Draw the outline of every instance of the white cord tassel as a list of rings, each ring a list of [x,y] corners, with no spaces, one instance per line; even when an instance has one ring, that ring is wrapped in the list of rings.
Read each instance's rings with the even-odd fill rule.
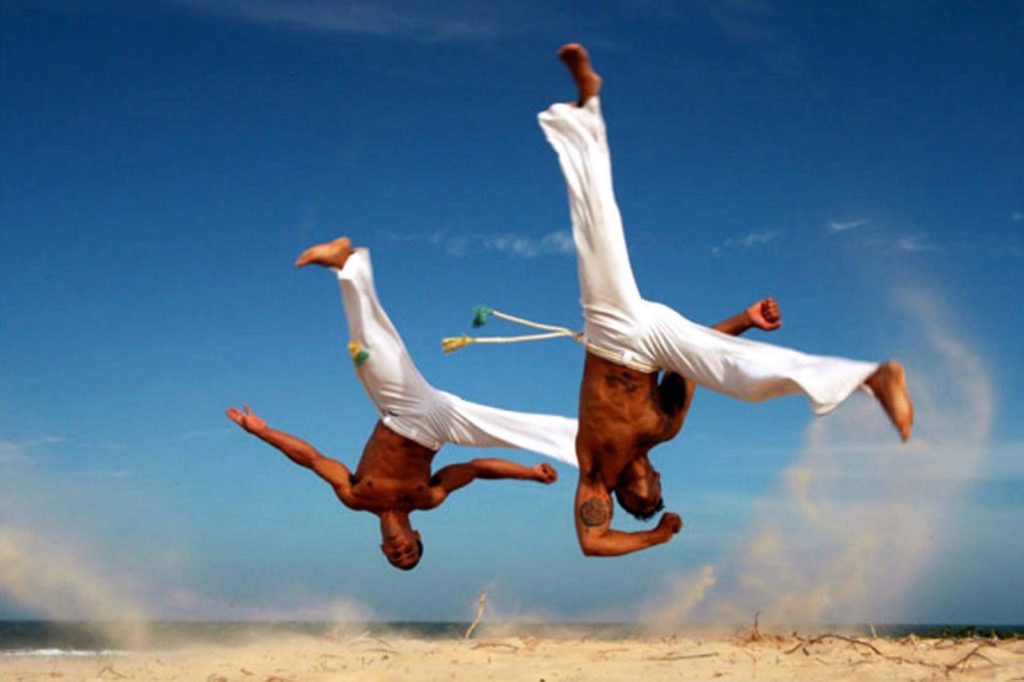
[[[524,326],[553,331],[565,332],[570,335],[574,335],[576,333],[565,327],[551,325],[535,322],[500,312],[501,311],[492,311],[493,316]]]
[[[473,327],[483,326],[491,315],[516,324],[546,331],[545,333],[506,337],[472,337],[465,335],[458,337],[447,337],[442,340],[442,350],[447,354],[474,343],[491,344],[508,344],[557,338],[564,337],[571,338],[578,342],[582,343],[582,332],[577,332],[565,327],[558,326],[535,322],[500,312],[487,307],[482,306],[474,309]]]

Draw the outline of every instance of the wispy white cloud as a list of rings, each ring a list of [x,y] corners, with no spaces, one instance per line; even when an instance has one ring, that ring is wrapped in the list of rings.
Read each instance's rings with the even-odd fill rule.
[[[488,237],[484,241],[484,247],[489,250],[508,253],[527,258],[550,254],[575,254],[575,247],[571,233],[567,231],[555,231],[538,238],[534,238],[511,234]]]
[[[870,237],[863,242],[865,246],[875,248],[894,253],[913,253],[932,252],[941,250],[941,246],[933,242],[931,236],[926,233],[915,233],[894,238],[880,237]]]
[[[284,26],[316,32],[370,35],[384,37],[406,38],[428,42],[484,39],[497,34],[497,25],[480,16],[479,12],[458,12],[453,9],[442,10],[434,3],[423,4],[402,0],[367,2],[343,0],[173,0],[196,11],[225,15],[260,24]]]
[[[858,220],[844,221],[830,221],[827,226],[829,231],[836,232],[841,232],[853,229],[866,225],[870,222],[865,219],[856,219]]]
[[[916,234],[914,235],[906,235],[898,238],[895,243],[895,248],[901,251],[914,253],[918,252],[933,251],[938,251],[940,247],[932,243],[927,234]]]
[[[745,47],[770,71],[785,77],[796,77],[804,72],[804,58],[785,38],[784,34],[776,27],[779,23],[773,6],[765,0],[703,0],[702,4],[711,18],[722,30],[725,35],[736,43]]]
[[[179,439],[185,441],[203,440],[203,439],[219,437],[235,433],[234,428],[224,428],[191,430],[183,432],[178,435]]]
[[[12,441],[0,440],[0,462],[17,460],[25,456],[28,451],[39,447],[64,442],[63,438],[55,436],[44,436],[23,441]]]
[[[124,470],[115,470],[111,471],[88,471],[78,472],[72,474],[82,478],[95,479],[122,479],[131,476],[131,472]]]
[[[727,239],[720,245],[712,248],[713,255],[718,256],[722,255],[727,251],[733,249],[747,249],[767,243],[771,241],[783,233],[779,230],[766,230],[768,231],[752,232],[740,237],[735,237]]]
[[[571,233],[565,229],[538,236],[534,236],[514,233],[501,233],[485,234],[481,233],[461,234],[451,234],[445,231],[438,231],[428,234],[405,234],[382,232],[383,236],[393,241],[406,242],[427,242],[452,257],[462,257],[472,252],[489,251],[504,253],[523,258],[534,258],[547,255],[571,255],[575,253],[575,247]]]

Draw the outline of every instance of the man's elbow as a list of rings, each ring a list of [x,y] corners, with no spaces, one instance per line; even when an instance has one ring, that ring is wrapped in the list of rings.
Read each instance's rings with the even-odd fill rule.
[[[604,550],[602,543],[596,542],[594,538],[581,538],[579,543],[580,549],[584,556],[590,557],[601,556],[605,556],[608,554]]]

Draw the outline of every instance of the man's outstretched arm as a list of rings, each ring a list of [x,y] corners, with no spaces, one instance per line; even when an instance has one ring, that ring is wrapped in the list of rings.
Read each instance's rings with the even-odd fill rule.
[[[351,473],[342,463],[324,456],[310,444],[292,435],[269,427],[263,419],[252,412],[248,406],[244,406],[244,412],[232,407],[227,410],[226,415],[243,429],[281,451],[295,463],[311,470],[332,486],[341,495],[346,495],[351,488]]]
[[[669,542],[675,534],[679,532],[683,525],[681,518],[676,514],[668,513],[663,514],[659,521],[658,526],[651,530],[634,532],[617,531],[610,528],[613,506],[610,495],[599,487],[581,480],[577,492],[575,510],[575,521],[580,548],[586,556],[619,556],[631,553]]]
[[[557,472],[551,465],[544,463],[529,467],[511,461],[495,458],[484,458],[447,466],[439,470],[431,479],[431,506],[437,506],[452,492],[469,484],[478,479],[490,480],[509,479],[530,480],[550,485],[557,480]]]

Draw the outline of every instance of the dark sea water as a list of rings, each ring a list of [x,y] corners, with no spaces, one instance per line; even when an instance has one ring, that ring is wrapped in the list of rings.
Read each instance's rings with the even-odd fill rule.
[[[360,635],[375,636],[453,639],[462,638],[469,624],[462,622],[374,622],[341,624],[321,622],[254,622],[160,621],[141,624],[19,620],[0,622],[0,655],[87,655],[136,651],[170,651],[205,645],[244,645],[250,642],[289,636],[309,636],[343,641]],[[482,623],[475,636],[502,635],[525,635],[559,637],[582,637],[611,640],[646,636],[641,624],[531,623],[495,624]],[[1024,637],[1024,625],[885,625],[874,627],[879,636],[900,637],[913,634],[923,637],[960,637],[977,636]],[[868,626],[817,626],[808,630],[818,632],[839,631],[869,633]]]

